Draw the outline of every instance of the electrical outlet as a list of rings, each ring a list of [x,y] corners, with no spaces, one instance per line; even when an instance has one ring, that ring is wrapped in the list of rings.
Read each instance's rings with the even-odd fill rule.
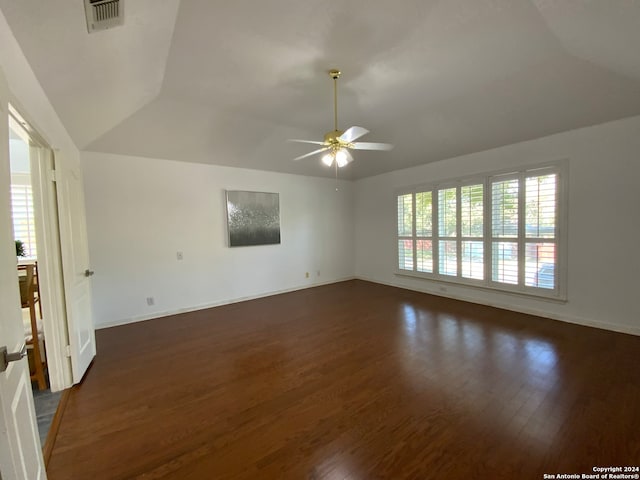
[[[155,302],[154,297],[147,297],[146,300],[148,306],[150,306],[154,305]]]
[[[176,254],[176,257],[178,261],[183,260],[183,253],[182,251],[178,251]]]
[[[317,277],[320,277],[321,273],[320,274],[320,270],[317,270]]]
[[[309,278],[310,275],[309,272],[306,272],[305,274],[305,278]]]

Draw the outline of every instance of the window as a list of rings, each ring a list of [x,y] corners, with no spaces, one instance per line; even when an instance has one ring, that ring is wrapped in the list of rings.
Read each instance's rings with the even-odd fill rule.
[[[403,192],[397,196],[398,206],[398,272],[428,278],[550,297],[560,297],[558,256],[560,249],[558,233],[559,212],[565,207],[560,204],[560,181],[562,170],[560,163],[549,166],[515,172],[495,174],[469,179],[451,181]]]
[[[9,151],[11,178],[11,208],[15,239],[23,242],[26,259],[33,260],[37,258],[36,245],[36,238],[32,188],[31,183],[30,149],[33,144],[29,135],[22,124],[14,118],[13,113],[9,115]]]
[[[433,258],[432,249],[433,237],[432,210],[433,206],[432,201],[432,192],[422,192],[416,194],[416,236],[417,270],[421,272],[425,272],[429,273],[433,272]]]
[[[483,280],[484,276],[484,188],[484,184],[475,184],[461,187],[460,191],[461,213],[461,276],[464,278]]]
[[[26,259],[33,259],[37,258],[34,214],[33,209],[33,198],[31,185],[27,184],[17,184],[11,183],[11,203],[14,233],[15,239],[23,241],[25,254]]]
[[[415,241],[413,237],[413,213],[414,209],[413,202],[413,195],[403,195],[398,197],[398,248],[399,268],[402,270],[414,270],[414,247]]]

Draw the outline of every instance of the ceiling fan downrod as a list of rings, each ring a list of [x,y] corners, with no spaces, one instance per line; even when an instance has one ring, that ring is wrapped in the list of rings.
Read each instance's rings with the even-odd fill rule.
[[[329,71],[329,75],[333,78],[334,84],[334,131],[338,130],[338,126],[337,99],[337,79],[340,77],[341,73],[338,69],[333,69]]]

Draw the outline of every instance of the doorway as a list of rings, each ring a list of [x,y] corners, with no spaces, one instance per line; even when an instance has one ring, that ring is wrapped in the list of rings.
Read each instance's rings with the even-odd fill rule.
[[[50,292],[62,289],[62,279],[53,275],[45,275],[42,266],[60,263],[60,249],[51,246],[60,244],[57,218],[48,218],[42,210],[43,201],[47,203],[47,209],[57,209],[55,197],[47,195],[46,186],[40,179],[42,172],[52,169],[53,158],[49,147],[29,126],[15,110],[10,109],[9,122],[9,144],[11,208],[21,299],[23,326],[38,426],[42,446],[46,437],[60,397],[61,387],[51,380],[60,376],[56,369],[60,363],[48,360],[60,356],[57,342],[49,340],[56,337],[50,333],[62,327],[66,330],[65,321],[51,307],[53,299],[46,297]],[[55,239],[49,238],[52,231]],[[53,205],[48,205],[53,197]]]

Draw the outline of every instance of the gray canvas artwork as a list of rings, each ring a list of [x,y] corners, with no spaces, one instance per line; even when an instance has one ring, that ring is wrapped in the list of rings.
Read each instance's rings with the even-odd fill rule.
[[[229,241],[229,247],[276,244],[280,244],[279,194],[275,193],[240,191],[226,191]]]

